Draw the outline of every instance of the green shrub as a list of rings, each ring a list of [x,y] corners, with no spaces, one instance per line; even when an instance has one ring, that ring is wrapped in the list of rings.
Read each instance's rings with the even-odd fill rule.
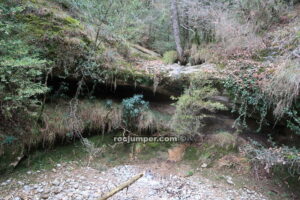
[[[219,93],[217,89],[212,86],[212,81],[202,75],[200,75],[192,81],[191,86],[176,100],[179,100],[175,103],[176,107],[176,111],[173,117],[172,122],[172,127],[177,134],[180,134],[194,136],[201,135],[202,129],[205,125],[205,119],[211,116],[211,114],[219,110],[225,110],[226,108],[224,105],[218,102],[214,102],[209,99]]]
[[[38,127],[37,120],[39,116],[41,102],[40,97],[46,93],[48,89],[43,82],[42,74],[48,71],[49,62],[41,58],[37,48],[28,43],[28,41],[19,36],[26,27],[16,16],[23,12],[24,8],[18,1],[5,0],[0,2],[0,84],[0,161],[0,168],[5,167],[16,161],[16,157],[21,155],[24,144],[28,144]]]
[[[149,109],[149,102],[144,101],[143,99],[143,95],[134,95],[133,97],[125,99],[122,101],[123,111],[123,121],[128,128],[132,130],[133,130],[137,129],[137,125],[138,119],[141,114]]]
[[[0,11],[3,19],[0,24],[0,92],[0,102],[1,106],[0,115],[4,116],[4,118],[10,120],[18,115],[24,117],[31,112],[34,107],[40,103],[37,97],[42,94],[46,93],[47,89],[42,82],[41,76],[46,70],[47,61],[39,58],[39,55],[36,48],[30,45],[18,37],[18,34],[24,29],[24,25],[15,18],[17,14],[23,11],[23,7],[16,4],[5,2],[0,3]],[[18,121],[16,118],[14,121]]]
[[[169,51],[165,52],[163,56],[163,60],[165,64],[171,64],[175,63],[178,59],[178,55],[176,51]]]
[[[260,126],[257,131],[260,131],[263,124],[265,122],[267,113],[270,106],[270,102],[266,98],[258,84],[259,78],[253,75],[259,70],[257,66],[248,65],[243,67],[243,69],[235,70],[237,71],[235,75],[230,75],[225,79],[223,83],[229,94],[233,99],[234,106],[233,107],[232,112],[238,112],[239,116],[236,121],[236,123],[244,127],[248,127],[246,121],[247,117],[251,117],[255,114],[258,114],[260,118],[259,122]]]

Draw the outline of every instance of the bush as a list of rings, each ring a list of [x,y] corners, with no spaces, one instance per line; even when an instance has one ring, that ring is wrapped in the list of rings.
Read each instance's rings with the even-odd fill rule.
[[[36,108],[40,103],[37,97],[47,92],[47,87],[42,82],[42,73],[48,69],[46,67],[47,61],[39,58],[36,48],[30,45],[19,37],[19,33],[24,29],[25,25],[20,22],[16,17],[16,15],[23,11],[23,7],[17,4],[17,2],[4,1],[0,3],[0,14],[1,16],[0,29],[0,102],[1,106],[0,111],[0,118],[17,122],[22,118],[26,119],[31,114],[35,114]]]
[[[172,120],[172,127],[177,134],[187,135],[192,136],[202,135],[202,129],[205,125],[205,119],[211,116],[211,114],[219,110],[225,110],[226,108],[224,105],[218,102],[214,102],[210,100],[209,101],[210,97],[214,96],[218,94],[218,90],[213,87],[211,81],[202,75],[200,75],[192,82],[190,87],[176,100],[179,100],[175,103],[176,107],[176,110]]]
[[[149,102],[144,101],[143,99],[143,95],[134,95],[133,97],[126,99],[125,98],[122,102],[123,110],[123,121],[125,124],[129,129],[133,130],[137,129],[137,125],[138,119],[141,115],[141,114],[149,109]]]
[[[261,79],[258,74],[260,70],[259,66],[249,64],[249,65],[246,64],[241,66],[240,65],[241,69],[234,69],[233,74],[227,74],[226,80],[224,80],[224,86],[227,90],[229,94],[233,99],[234,106],[233,107],[232,112],[238,112],[239,116],[236,122],[244,127],[248,126],[246,122],[247,117],[253,117],[254,114],[258,114],[260,118],[260,123],[259,121],[260,126],[257,131],[260,131],[263,124],[265,122],[268,111],[269,111],[270,103],[263,94],[259,84]]]
[[[175,63],[178,59],[178,55],[176,51],[169,51],[165,52],[163,56],[163,60],[165,64],[171,64]]]
[[[253,143],[245,145],[242,149],[244,152],[251,160],[254,165],[262,165],[267,172],[269,173],[277,167],[285,167],[288,171],[291,176],[300,175],[300,152],[298,149],[285,146],[280,146],[282,147],[277,146],[273,143],[272,147],[268,148],[265,147],[259,143],[254,141],[251,142]]]

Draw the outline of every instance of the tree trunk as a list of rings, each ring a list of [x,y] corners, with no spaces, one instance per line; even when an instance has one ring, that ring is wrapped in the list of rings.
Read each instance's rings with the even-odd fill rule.
[[[183,23],[184,27],[184,31],[183,35],[184,39],[183,43],[184,41],[183,48],[185,49],[189,49],[189,29],[188,31],[189,25],[189,4],[186,3],[184,7],[183,13],[184,11]]]
[[[177,0],[171,0],[171,5],[172,23],[173,31],[176,47],[177,52],[179,57],[179,60],[182,61],[183,59],[183,50],[181,45],[180,32],[179,24],[178,13],[177,4]]]

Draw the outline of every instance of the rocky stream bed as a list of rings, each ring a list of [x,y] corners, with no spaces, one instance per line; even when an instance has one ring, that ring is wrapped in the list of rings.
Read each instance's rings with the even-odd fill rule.
[[[0,183],[1,187],[0,200],[37,200],[41,199],[58,200],[96,200],[108,192],[137,174],[143,172],[145,175],[128,188],[118,193],[109,199],[114,200],[136,200],[140,199],[149,200],[198,200],[202,199],[209,200],[263,200],[268,198],[257,192],[246,188],[237,188],[229,178],[226,184],[219,182],[215,182],[200,176],[191,176],[187,177],[175,175],[171,173],[167,175],[160,174],[159,172],[149,166],[149,168],[137,165],[120,165],[104,171],[100,171],[89,167],[75,167],[69,164],[57,164],[56,167],[49,171],[35,171],[37,172],[28,171],[27,176],[36,176],[35,181],[18,181],[10,179]]]

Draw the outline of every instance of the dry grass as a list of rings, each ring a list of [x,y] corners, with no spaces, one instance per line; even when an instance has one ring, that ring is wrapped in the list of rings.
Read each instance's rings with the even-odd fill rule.
[[[250,172],[251,166],[251,165],[247,158],[246,158],[241,155],[225,155],[225,156],[218,160],[216,164],[217,169],[221,170],[228,169],[234,169],[236,174],[237,173],[242,174],[246,174]]]
[[[122,121],[122,109],[121,109],[117,106],[116,106],[112,108],[107,108],[103,103],[99,102],[91,102],[83,101],[80,106],[79,115],[86,124],[86,128],[96,130],[102,130],[102,133],[107,132],[109,132],[119,127]]]
[[[121,129],[123,130],[128,128],[123,122],[122,106],[115,103],[110,107],[107,106],[104,101],[96,100],[98,101],[86,100],[78,101],[77,110],[72,107],[69,102],[61,101],[47,105],[44,114],[45,127],[41,131],[41,135],[38,137],[34,137],[37,142],[36,143],[42,142],[45,144],[53,144],[58,139],[64,139],[68,138],[72,139],[73,137],[82,138],[81,134],[86,131],[91,131],[104,134],[116,130]],[[168,124],[164,118],[164,115],[155,113],[149,110],[142,113],[138,118],[136,123],[137,129],[137,133],[148,133],[152,134],[159,130],[164,130],[168,128]]]
[[[142,113],[138,120],[138,132],[141,133],[144,131],[149,131],[147,132],[154,133],[158,128],[158,123],[155,118],[154,114],[149,111]]]
[[[45,128],[41,130],[42,134],[41,135],[42,141],[45,143],[53,143],[56,138],[79,137],[79,135],[74,135],[75,133],[79,134],[85,130],[101,130],[102,133],[111,131],[116,128],[120,127],[122,119],[122,109],[119,109],[117,106],[113,108],[106,108],[103,102],[89,101],[79,101],[76,113],[73,112],[68,102],[60,102],[54,105],[52,104],[47,106],[44,114]]]
[[[226,55],[232,55],[237,52],[243,50],[252,51],[256,50],[262,46],[263,44],[262,38],[254,32],[253,24],[249,23],[240,24],[235,17],[231,13],[225,12],[221,10],[217,10],[214,14],[215,14],[215,22],[214,20],[217,41],[219,41],[219,51]]]
[[[227,149],[227,150],[235,148],[238,144],[237,143],[237,136],[236,134],[232,134],[227,132],[221,132],[219,133],[210,135],[207,139],[206,143],[210,146],[221,147],[219,148]]]
[[[190,62],[192,65],[196,65],[201,63],[202,60],[206,61],[207,60],[205,56],[202,54],[201,49],[200,47],[199,49],[199,46],[195,44],[192,44],[190,51]]]
[[[294,101],[298,98],[300,90],[300,71],[299,64],[295,61],[288,60],[284,60],[277,64],[280,66],[276,71],[274,75],[270,81],[266,85],[264,89],[265,93],[271,98],[271,101],[277,106],[273,112],[276,117],[282,117],[286,109],[290,108]]]

